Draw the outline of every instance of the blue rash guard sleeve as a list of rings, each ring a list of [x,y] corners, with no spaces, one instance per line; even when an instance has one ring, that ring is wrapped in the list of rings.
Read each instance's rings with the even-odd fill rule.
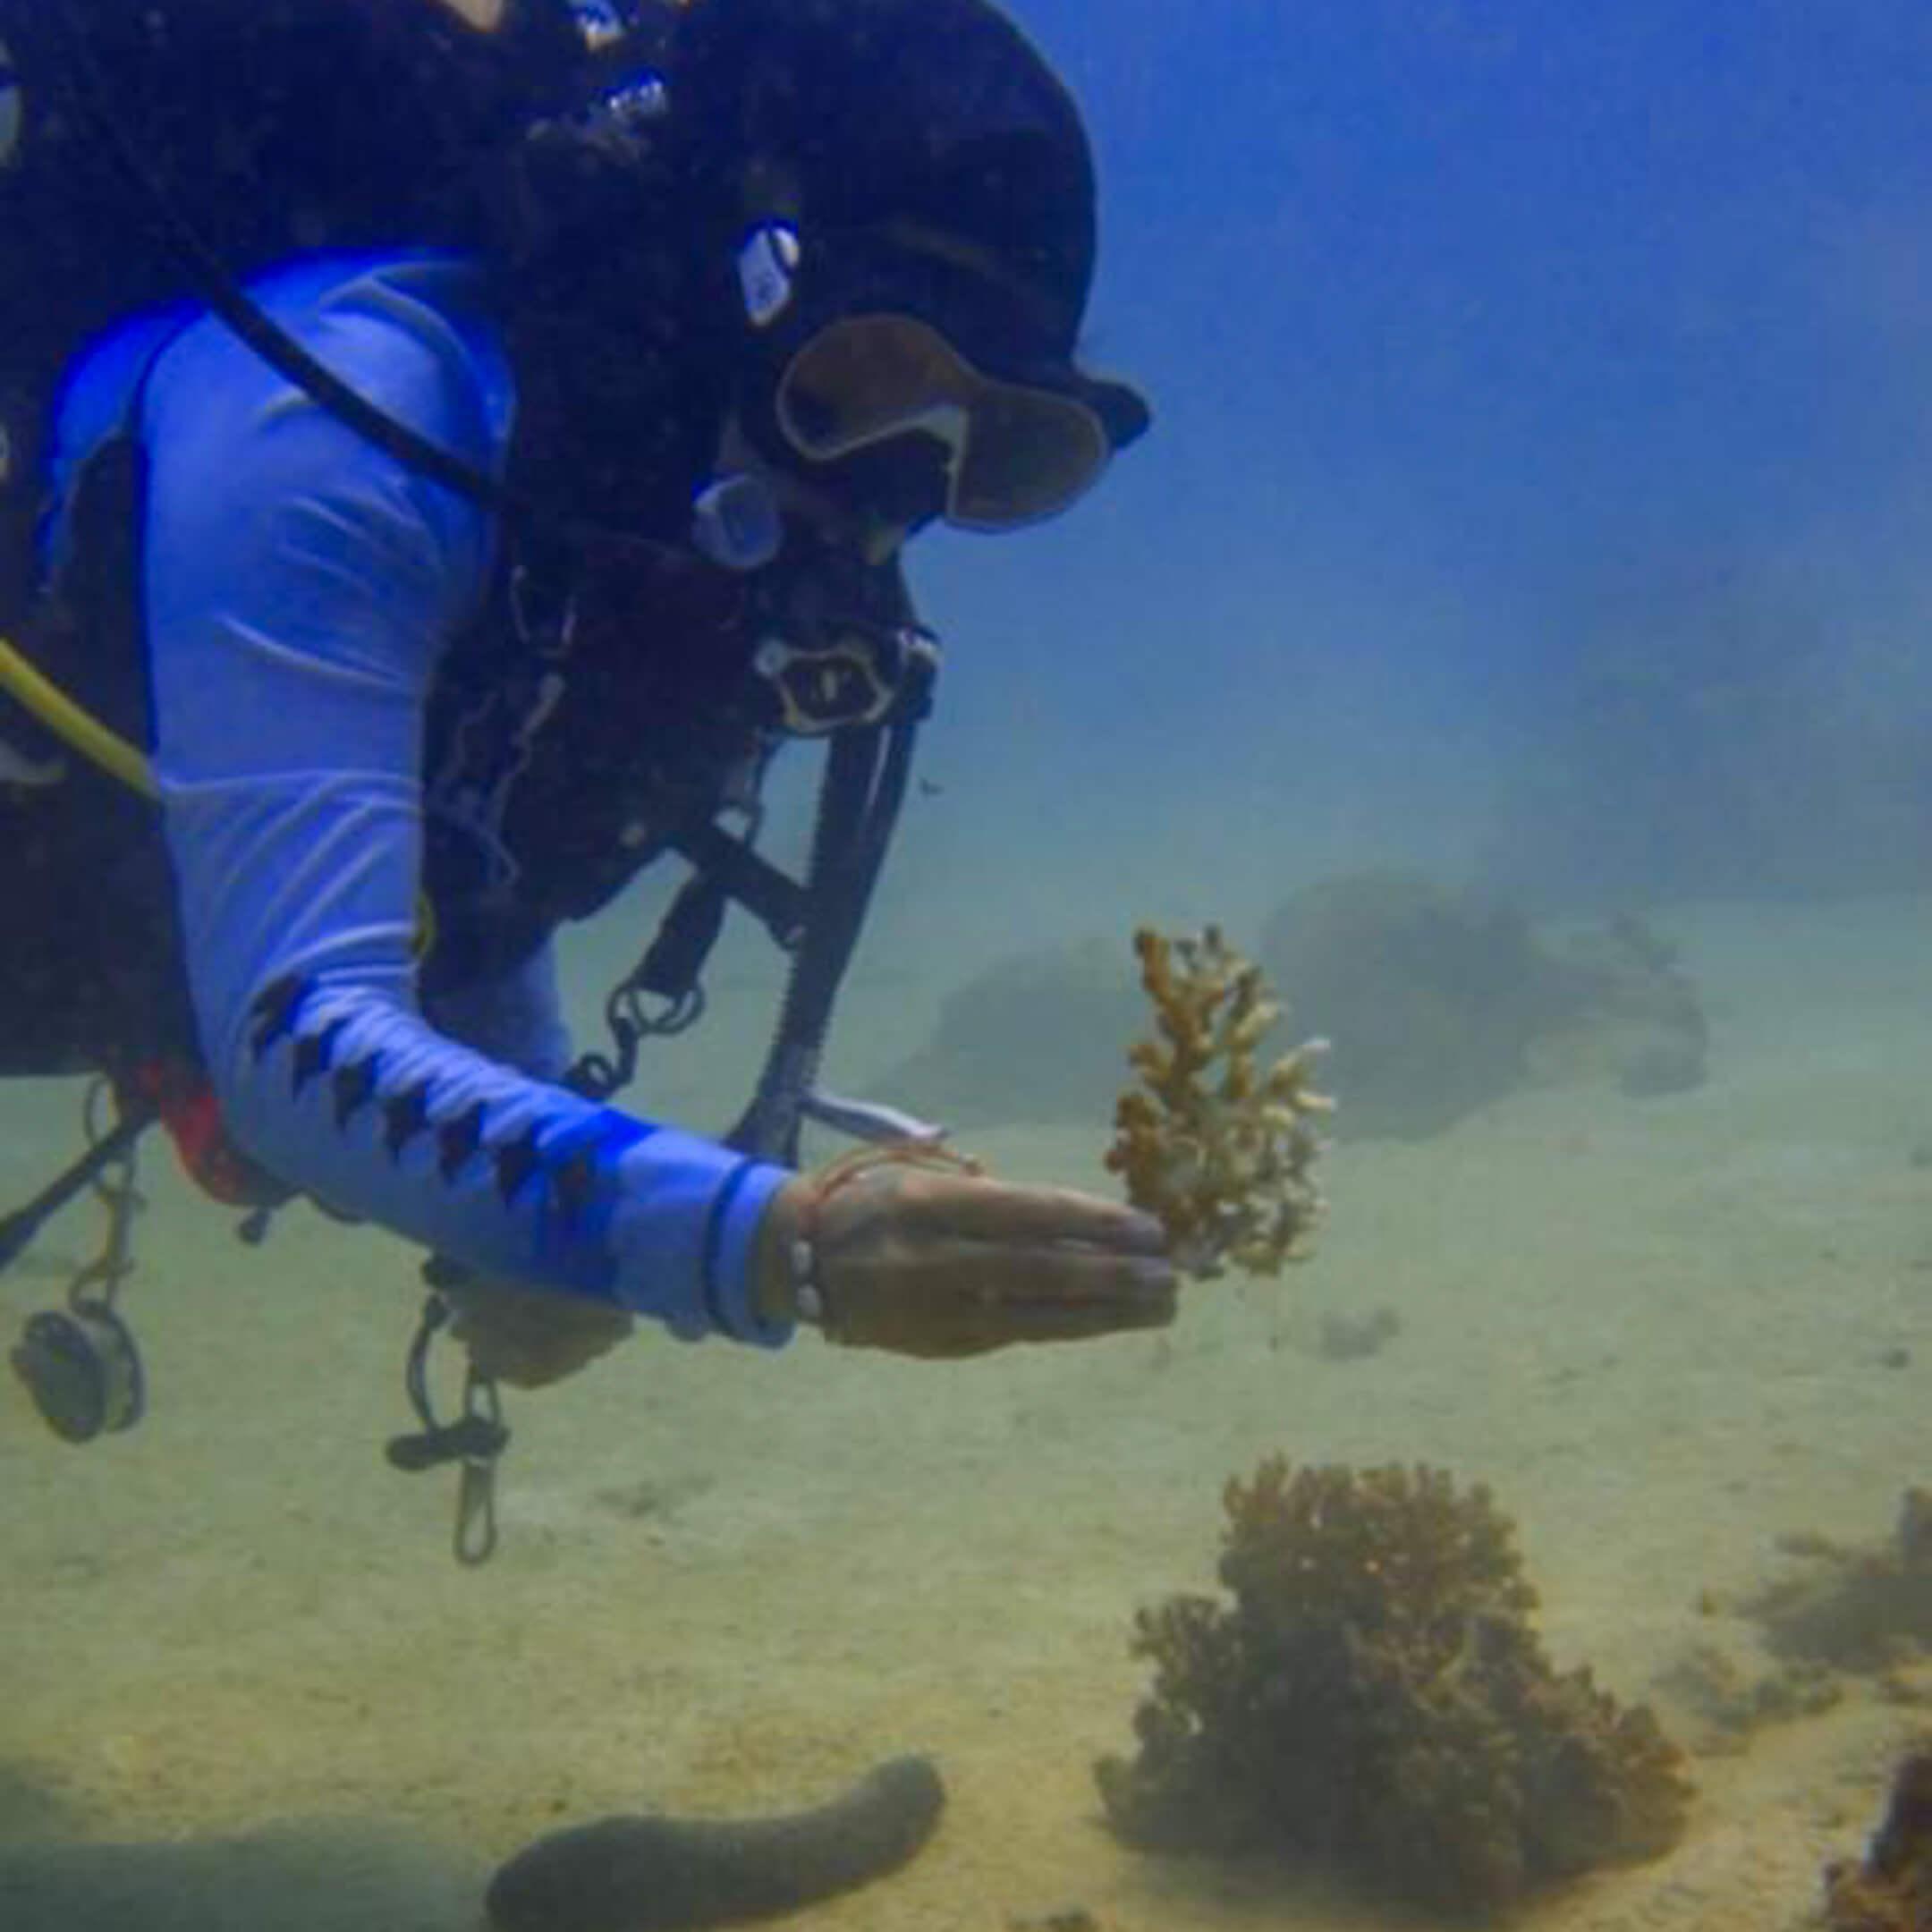
[[[445,990],[426,1014],[436,1030],[474,1050],[546,1081],[555,1083],[564,1078],[572,1058],[570,1033],[561,1013],[554,948],[548,943],[526,961],[497,975]]]
[[[597,1297],[660,1319],[676,1334],[781,1343],[790,1331],[760,1323],[750,1290],[757,1229],[785,1172],[688,1133],[597,1106],[504,1063],[557,1068],[562,1037],[542,963],[521,988],[459,992],[444,1017],[504,1056],[458,1045],[418,1010],[411,952],[422,847],[421,758],[428,691],[439,653],[487,594],[493,564],[490,517],[360,438],[207,318],[182,326],[148,361],[135,427],[149,460],[144,576],[157,777],[201,1043],[230,1130],[273,1173],[343,1211],[377,1221],[487,1275]],[[284,329],[382,409],[480,470],[500,469],[513,407],[510,372],[465,263],[414,257],[307,265],[267,279],[253,292]]]

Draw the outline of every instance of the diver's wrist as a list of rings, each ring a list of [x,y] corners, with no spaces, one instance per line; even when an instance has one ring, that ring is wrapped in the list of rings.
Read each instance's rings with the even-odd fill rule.
[[[790,1326],[810,1318],[809,1309],[801,1307],[801,1296],[809,1301],[810,1269],[806,1232],[806,1206],[810,1191],[809,1184],[800,1178],[785,1182],[772,1196],[765,1209],[754,1250],[753,1301],[760,1324],[769,1326]],[[805,1247],[804,1265],[801,1266],[801,1249]]]

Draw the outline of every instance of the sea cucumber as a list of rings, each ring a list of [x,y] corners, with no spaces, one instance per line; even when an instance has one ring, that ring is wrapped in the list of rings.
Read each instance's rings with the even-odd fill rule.
[[[496,1872],[487,1895],[487,1920],[496,1932],[674,1932],[779,1915],[879,1877],[909,1861],[930,1838],[944,1806],[944,1785],[930,1758],[906,1755],[885,1762],[837,1798],[818,1807],[790,1814],[738,1819],[682,1819],[654,1815],[618,1816],[542,1836],[514,1855]]]

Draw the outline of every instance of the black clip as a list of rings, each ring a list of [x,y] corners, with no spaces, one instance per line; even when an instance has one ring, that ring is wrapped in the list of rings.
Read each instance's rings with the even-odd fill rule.
[[[494,1554],[498,1538],[495,1496],[496,1466],[512,1436],[504,1420],[496,1384],[470,1367],[465,1378],[462,1411],[453,1422],[438,1422],[428,1394],[427,1365],[429,1345],[451,1318],[451,1304],[438,1292],[428,1295],[408,1357],[404,1386],[421,1428],[390,1439],[385,1449],[390,1467],[405,1473],[419,1473],[457,1462],[461,1469],[453,1546],[458,1562],[468,1567],[480,1566]]]
[[[492,1460],[502,1453],[510,1439],[508,1428],[483,1417],[466,1414],[457,1421],[390,1439],[385,1455],[392,1467],[403,1473],[419,1473],[453,1462]]]

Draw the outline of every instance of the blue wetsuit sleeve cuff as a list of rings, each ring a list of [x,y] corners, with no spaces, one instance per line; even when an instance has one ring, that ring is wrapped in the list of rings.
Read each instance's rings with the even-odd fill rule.
[[[790,1341],[795,1325],[790,1322],[773,1323],[761,1318],[756,1303],[755,1266],[759,1233],[772,1199],[792,1175],[784,1167],[747,1158],[727,1174],[714,1200],[708,1221],[703,1258],[703,1284],[706,1306],[715,1331],[753,1344],[775,1348]]]

